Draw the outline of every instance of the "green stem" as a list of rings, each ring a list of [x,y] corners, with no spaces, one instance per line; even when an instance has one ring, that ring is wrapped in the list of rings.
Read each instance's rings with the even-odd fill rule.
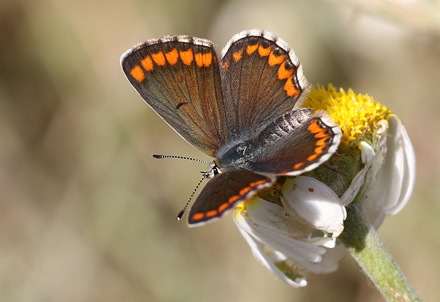
[[[411,285],[401,271],[396,262],[392,259],[391,255],[381,241],[375,230],[366,218],[360,205],[356,204],[347,208],[347,219],[344,224],[345,226],[344,231],[340,237],[351,254],[378,289],[387,301],[422,301]]]

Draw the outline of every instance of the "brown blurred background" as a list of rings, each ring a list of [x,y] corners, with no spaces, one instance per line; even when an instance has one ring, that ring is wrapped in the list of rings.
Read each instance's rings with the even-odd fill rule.
[[[152,153],[183,155],[206,159],[204,155],[184,142],[143,102],[125,78],[119,65],[119,56],[134,44],[144,40],[169,34],[187,34],[210,39],[217,44],[219,52],[232,35],[245,29],[262,28],[277,34],[292,46],[303,63],[305,73],[311,83],[332,84],[371,95],[394,111],[403,121],[414,144],[418,158],[418,177],[413,199],[401,213],[386,220],[379,233],[410,281],[426,301],[435,301],[440,295],[440,234],[439,172],[440,167],[440,1],[264,1],[236,0],[225,1],[183,0],[118,1],[1,0],[0,6],[0,301],[65,301],[69,302],[114,301],[380,301],[380,296],[348,256],[342,263],[339,271],[328,275],[311,275],[306,289],[294,289],[277,280],[252,257],[250,250],[234,226],[231,215],[202,228],[190,229],[183,223],[176,223],[175,217],[193,190],[205,165],[183,161],[158,161],[151,158]]]

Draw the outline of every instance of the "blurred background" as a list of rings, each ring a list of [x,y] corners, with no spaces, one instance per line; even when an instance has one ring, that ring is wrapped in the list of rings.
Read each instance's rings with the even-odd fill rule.
[[[380,296],[350,257],[345,257],[338,272],[327,275],[310,275],[308,288],[299,289],[291,288],[275,278],[253,258],[249,248],[233,224],[231,215],[201,228],[189,229],[184,222],[177,223],[175,218],[194,188],[205,165],[186,161],[151,159],[151,153],[182,155],[209,160],[206,156],[187,144],[164,123],[140,98],[124,76],[119,65],[119,55],[136,43],[169,34],[187,34],[210,39],[221,49],[236,32],[252,28],[266,29],[280,36],[294,48],[303,65],[306,76],[312,84],[332,84],[361,93],[367,93],[394,111],[404,123],[414,144],[418,159],[417,184],[411,201],[401,213],[386,220],[378,232],[410,281],[425,301],[435,301],[440,295],[440,236],[438,232],[440,225],[440,156],[440,6],[440,1],[324,1],[176,0],[124,1],[0,0],[0,301],[62,301],[73,302],[108,301],[382,301]]]

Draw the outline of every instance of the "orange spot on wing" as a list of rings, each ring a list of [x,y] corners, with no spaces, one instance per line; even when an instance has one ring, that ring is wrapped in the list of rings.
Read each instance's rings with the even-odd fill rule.
[[[323,131],[317,133],[313,136],[316,138],[325,138],[325,139],[329,138],[329,135]],[[323,130],[322,127],[321,129]]]
[[[235,62],[237,62],[241,60],[243,53],[243,49],[240,49],[242,50],[233,53],[233,58]]]
[[[322,146],[320,147],[318,147],[314,149],[315,154],[321,154],[323,152],[323,148],[325,147]]]
[[[248,45],[246,49],[247,54],[250,55],[254,53],[257,49],[259,44],[258,43],[254,45]]]
[[[316,142],[316,146],[325,146],[327,145],[326,141],[327,143],[327,138],[328,138],[326,135],[325,137],[321,139]],[[315,136],[316,138],[316,135]]]
[[[157,52],[159,53],[152,54],[152,58],[155,63],[159,66],[164,66],[166,64],[165,57],[162,51]]]
[[[229,61],[225,61],[227,62],[224,62],[222,66],[225,71],[228,71],[229,67]]]
[[[307,129],[313,134],[315,134],[315,138],[316,137],[317,137],[316,135],[319,135],[324,132],[322,131],[324,130],[318,123],[316,119],[310,123],[310,124]]]
[[[195,61],[198,67],[203,67],[203,54],[201,53],[197,53],[194,55]]]
[[[150,56],[148,56],[144,58],[141,62],[142,65],[146,71],[151,72],[153,71],[154,67],[153,62]]]
[[[265,180],[258,180],[260,181],[253,182],[249,185],[252,187],[256,187],[263,184],[267,183],[267,181]]]
[[[244,188],[239,191],[239,195],[235,195],[229,198],[228,203],[231,204],[239,200],[245,196],[250,192],[260,185],[267,183],[269,182],[266,180],[259,180],[248,184],[250,185]]]
[[[288,78],[292,75],[293,71],[293,69],[286,69],[285,66],[286,62],[283,62],[280,66],[277,73],[278,79],[283,80]]]
[[[251,187],[246,187],[241,190],[239,192],[240,195],[243,196],[250,192],[251,191]]]
[[[299,90],[297,89],[296,88],[292,81],[292,77],[289,77],[286,82],[284,88],[284,89],[287,93],[288,96],[291,97],[297,98],[299,95]]]
[[[182,61],[184,64],[190,66],[192,62],[194,57],[193,54],[192,49],[188,49],[187,51],[180,51],[180,57]]]
[[[293,168],[296,170],[298,169],[304,165],[304,162],[300,162],[300,163],[295,164]]]
[[[269,56],[268,63],[270,66],[274,66],[282,63],[285,57],[285,55],[276,56],[272,51]]]
[[[130,74],[136,81],[141,82],[145,79],[145,75],[142,69],[139,65],[137,65],[131,69]]]
[[[206,52],[203,56],[203,62],[205,67],[209,67],[212,63],[212,59],[213,57],[211,52],[207,53]]]
[[[208,67],[211,65],[212,61],[212,53],[208,52],[210,53],[197,53],[194,55],[196,63],[198,67]]]
[[[224,203],[222,204],[221,204],[219,208],[218,209],[218,210],[220,213],[224,211],[228,208],[229,208],[229,204],[228,203]]]
[[[258,50],[260,57],[264,57],[269,55],[271,47],[269,46],[266,48],[264,48],[260,45],[258,49]]]
[[[199,213],[195,213],[192,217],[193,218],[191,219],[196,221],[204,218],[205,216],[205,214],[201,212],[197,212]]]
[[[235,202],[241,198],[241,196],[239,195],[235,195],[233,196],[228,199],[228,203],[231,204]]]
[[[207,218],[213,217],[217,215],[218,213],[218,211],[216,210],[211,210],[207,212],[206,215]]]
[[[318,157],[318,154],[314,154],[308,157],[307,158],[308,161],[312,161]]]
[[[167,60],[170,65],[175,65],[178,61],[179,58],[177,49],[175,47],[173,50],[165,54]]]

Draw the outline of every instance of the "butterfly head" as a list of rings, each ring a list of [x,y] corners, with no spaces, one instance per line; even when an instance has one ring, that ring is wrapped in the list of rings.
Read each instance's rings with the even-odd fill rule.
[[[210,165],[208,170],[203,172],[202,173],[204,178],[212,179],[213,178],[217,175],[223,172],[222,171],[220,168],[219,164],[214,160]]]

